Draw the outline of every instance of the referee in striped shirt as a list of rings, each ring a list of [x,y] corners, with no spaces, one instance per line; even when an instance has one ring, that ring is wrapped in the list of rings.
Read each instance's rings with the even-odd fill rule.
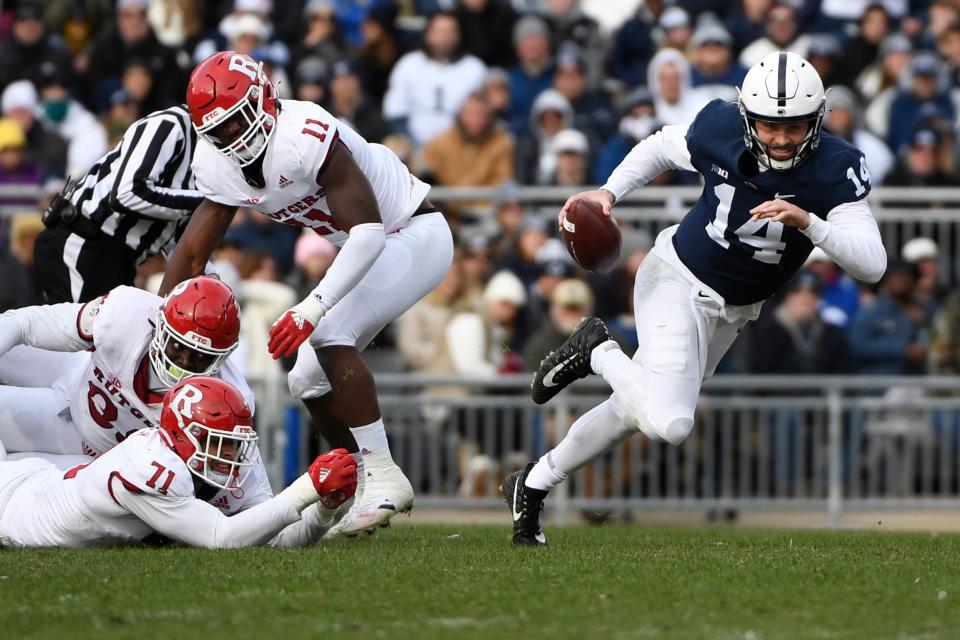
[[[138,265],[151,255],[169,254],[191,214],[204,198],[196,188],[190,165],[197,140],[186,106],[181,105],[150,114],[131,125],[118,145],[101,158],[81,179],[70,184],[51,204],[44,213],[45,229],[39,234],[35,246],[34,261],[37,279],[48,303],[88,301],[120,285],[133,285]]]

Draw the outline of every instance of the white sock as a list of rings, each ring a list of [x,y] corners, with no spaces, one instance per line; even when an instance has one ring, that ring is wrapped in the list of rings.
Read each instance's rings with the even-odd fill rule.
[[[359,451],[351,454],[357,465],[357,488],[355,492],[355,496],[362,496],[366,475],[364,457]]]
[[[524,485],[535,489],[549,490],[563,481],[571,473],[633,434],[638,432],[633,426],[624,424],[611,407],[613,402],[609,399],[581,416],[570,429],[562,441],[540,459],[528,475]]]
[[[360,453],[366,456],[371,453],[389,449],[384,423],[382,418],[368,425],[349,429],[357,443]]]

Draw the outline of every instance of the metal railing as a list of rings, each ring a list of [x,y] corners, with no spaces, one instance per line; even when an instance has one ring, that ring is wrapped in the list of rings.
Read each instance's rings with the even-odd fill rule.
[[[941,249],[940,270],[944,284],[957,281],[960,273],[960,188],[876,187],[868,198],[878,221],[885,246],[890,254],[896,256],[904,243],[915,237],[929,237],[937,241]],[[700,195],[700,186],[677,187],[643,187],[630,194],[617,206],[616,215],[626,226],[646,231],[653,237],[662,229],[679,221]],[[513,197],[526,204],[529,215],[553,219],[562,201],[578,190],[564,187],[531,187],[518,188]],[[498,188],[480,187],[434,187],[429,196],[434,202],[443,204],[470,203],[480,216],[492,213],[490,204],[477,207],[476,202],[495,202],[501,192]],[[36,187],[0,184],[0,203],[13,198],[36,199],[40,194]],[[29,205],[0,205],[0,219],[26,212],[36,212],[36,207]]]
[[[659,507],[708,509],[791,508],[823,509],[835,525],[846,509],[960,507],[960,395],[954,378],[718,376],[705,384],[692,436],[678,448],[652,441],[639,434],[577,472],[550,495],[553,518],[566,523],[572,510],[603,511]],[[586,380],[542,408],[529,401],[527,375],[489,380],[398,374],[376,376],[380,401],[394,456],[414,485],[419,506],[466,509],[502,509],[496,489],[502,475],[543,454],[565,434],[575,417],[607,398],[608,392],[601,379]],[[308,421],[283,390],[270,394],[258,388],[258,427],[266,444],[264,454],[275,484],[305,468],[310,437]]]

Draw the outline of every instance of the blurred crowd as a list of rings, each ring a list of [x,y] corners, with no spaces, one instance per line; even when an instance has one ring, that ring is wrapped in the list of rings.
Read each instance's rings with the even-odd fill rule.
[[[0,23],[0,184],[34,185],[42,200],[0,198],[0,207],[40,210],[68,175],[81,175],[139,116],[182,101],[191,67],[217,50],[234,49],[261,61],[283,97],[315,101],[369,139],[392,147],[416,174],[440,186],[497,187],[494,201],[443,203],[459,241],[455,263],[444,282],[376,340],[371,356],[384,368],[484,376],[531,370],[586,314],[602,316],[628,351],[635,348],[632,311],[633,275],[652,244],[648,232],[625,228],[622,260],[611,274],[586,274],[575,267],[545,216],[534,214],[518,195],[522,185],[557,185],[575,188],[602,183],[635,143],[666,124],[687,123],[709,99],[735,100],[746,69],[777,48],[807,56],[829,88],[825,128],[864,150],[873,185],[958,186],[956,125],[960,111],[960,0],[741,0],[650,0],[615,4],[636,6],[621,20],[610,20],[609,0],[21,0],[2,4]],[[878,288],[855,283],[819,252],[749,330],[720,368],[724,371],[768,373],[948,373],[960,370],[960,297],[941,287],[942,252],[931,238],[917,238],[904,245]],[[279,373],[260,346],[270,322],[317,283],[337,253],[322,237],[241,210],[217,255],[218,268],[244,301],[249,367],[253,374]],[[31,284],[32,242],[42,225],[35,213],[6,217],[0,229],[0,310],[40,301]],[[163,263],[153,258],[141,267],[141,285],[154,287]],[[694,174],[674,171],[659,178],[657,184],[698,184]]]

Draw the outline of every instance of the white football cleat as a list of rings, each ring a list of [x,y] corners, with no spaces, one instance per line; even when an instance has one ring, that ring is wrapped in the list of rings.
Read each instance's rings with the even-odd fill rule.
[[[390,460],[389,466],[373,466],[368,459],[365,468],[365,481],[362,495],[357,496],[353,506],[337,525],[330,529],[323,538],[328,539],[338,536],[354,537],[363,534],[373,534],[377,526],[386,526],[396,514],[409,512],[413,507],[414,493],[410,482],[397,465]]]

